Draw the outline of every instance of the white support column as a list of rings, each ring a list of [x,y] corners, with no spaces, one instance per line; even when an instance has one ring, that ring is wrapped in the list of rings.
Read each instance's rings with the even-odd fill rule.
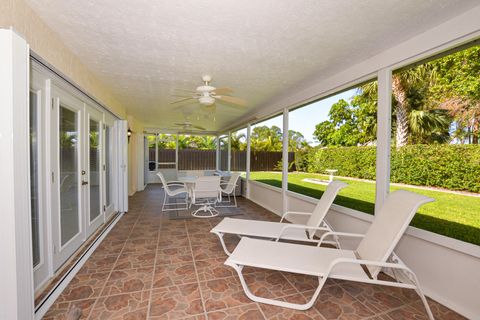
[[[377,118],[377,137],[376,160],[376,188],[375,213],[377,213],[383,204],[389,192],[390,176],[390,155],[391,133],[391,111],[392,105],[391,101],[392,73],[390,69],[383,69],[378,72],[378,95]]]
[[[247,126],[247,135],[246,140],[247,138],[246,158],[246,195],[247,199],[250,199],[250,190],[249,185],[250,175],[250,171],[251,165],[250,167],[251,155],[251,127],[250,122]]]
[[[178,158],[179,142],[179,135],[177,132],[176,137],[176,142],[175,159],[175,168],[177,172],[178,175]]]
[[[221,164],[220,161],[221,161],[220,154],[220,138],[217,134],[216,139],[216,170],[219,171],[220,169]]]
[[[144,190],[145,185],[144,176],[144,168],[145,160],[144,162],[145,157],[144,152],[144,134],[142,133],[138,133],[134,135],[134,136],[136,140],[137,150],[136,154],[137,170],[137,188],[136,186],[137,191],[141,191]]]
[[[228,135],[228,149],[227,154],[228,152],[227,160],[228,158],[228,172],[231,172],[231,133],[229,130]]]
[[[1,265],[0,270],[0,319],[34,319],[34,300],[30,200],[29,159],[29,47],[25,40],[10,30],[0,30],[0,147],[2,151],[0,155],[0,175],[2,179],[0,186],[1,219],[0,228],[1,239],[0,246]]]
[[[284,214],[288,209],[288,199],[287,195],[288,187],[288,167],[289,163],[288,160],[288,156],[289,124],[289,113],[286,107],[283,111],[283,134],[282,157],[282,192],[283,210]]]

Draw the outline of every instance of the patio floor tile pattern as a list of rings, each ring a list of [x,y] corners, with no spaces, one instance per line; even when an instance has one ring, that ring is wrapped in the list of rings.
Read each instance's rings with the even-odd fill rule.
[[[74,306],[82,310],[81,319],[241,319],[253,320],[258,319],[295,320],[312,319],[326,320],[335,319],[372,319],[385,320],[408,319],[427,319],[422,303],[413,290],[383,287],[345,281],[328,280],[314,306],[305,312],[251,302],[244,293],[235,271],[223,264],[226,256],[215,235],[209,233],[210,229],[222,219],[220,218],[185,220],[169,220],[168,213],[161,213],[163,191],[158,185],[151,185],[129,199],[130,211],[122,217],[46,314],[44,319],[65,319],[68,310]],[[315,277],[311,277],[251,268],[244,268],[245,279],[253,292],[262,296],[297,303],[305,303],[312,295],[318,281]],[[265,209],[240,197],[238,210],[243,213],[242,218],[277,221],[278,217]],[[466,319],[451,310],[429,299],[435,319]],[[234,237],[224,237],[229,247],[234,247],[238,239]]]

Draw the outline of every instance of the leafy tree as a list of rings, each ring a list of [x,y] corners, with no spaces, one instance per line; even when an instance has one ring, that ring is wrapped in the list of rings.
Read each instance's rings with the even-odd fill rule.
[[[244,133],[238,132],[239,133],[235,132],[231,134],[231,149],[234,150],[238,151],[242,151],[246,150],[247,144],[246,140],[246,136]]]
[[[209,150],[216,149],[216,138],[213,136],[197,135],[193,136],[187,135],[179,135],[178,143],[179,145],[179,149],[192,149]]]
[[[253,129],[251,135],[251,144],[252,150],[259,151],[282,151],[282,133],[280,128],[276,126],[269,127],[267,126],[258,126]]]
[[[159,149],[175,149],[176,147],[176,135],[166,134],[159,134],[159,136],[158,145]]]
[[[365,93],[360,90],[358,94],[354,97],[350,103],[342,99],[333,104],[329,112],[329,119],[318,124],[314,132],[314,136],[321,146],[354,146],[367,144],[373,141],[376,135],[376,101],[369,98],[369,96],[374,96],[369,92]]]
[[[438,106],[442,109],[447,111],[456,121],[454,135],[463,142],[467,138],[469,143],[478,144],[480,132],[480,45],[478,45],[446,56],[429,63],[433,68],[437,75],[437,81],[430,91],[431,96],[430,103]]]
[[[304,136],[300,132],[292,130],[289,130],[289,139],[288,143],[289,147],[289,151],[297,151],[308,147],[309,145]]]

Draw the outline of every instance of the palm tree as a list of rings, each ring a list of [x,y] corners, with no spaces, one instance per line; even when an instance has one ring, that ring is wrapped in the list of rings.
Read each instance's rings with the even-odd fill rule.
[[[412,116],[411,112],[414,110],[409,98],[409,92],[413,89],[428,87],[435,82],[436,74],[431,65],[427,64],[423,64],[410,69],[397,72],[392,75],[392,94],[395,101],[395,112],[396,122],[395,142],[397,149],[408,144],[412,129],[418,132],[422,123],[415,121],[421,119],[425,120],[427,114],[425,111],[420,115],[424,116],[420,118],[418,113]],[[378,91],[378,85],[377,80],[364,85],[360,89],[361,93],[373,99]],[[430,125],[434,123],[439,124],[445,124],[441,119],[437,121],[429,121]],[[431,120],[436,114],[429,114]]]
[[[246,144],[245,139],[246,141],[246,135],[243,133],[232,133],[231,136],[231,149],[234,150],[242,151],[246,149]]]
[[[409,139],[410,116],[411,108],[408,97],[408,92],[410,88],[428,86],[435,81],[435,73],[429,64],[423,64],[416,67],[396,73],[392,76],[392,93],[397,103],[396,110],[396,146],[399,148],[407,144]]]

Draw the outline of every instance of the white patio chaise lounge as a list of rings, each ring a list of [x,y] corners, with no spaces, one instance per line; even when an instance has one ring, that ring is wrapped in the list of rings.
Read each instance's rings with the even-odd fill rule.
[[[307,212],[287,211],[281,218],[279,222],[252,220],[243,219],[225,218],[210,231],[218,236],[226,254],[230,255],[223,238],[224,234],[235,234],[239,236],[245,236],[280,240],[301,241],[307,242],[314,241],[313,237],[316,231],[332,231],[328,224],[324,219],[334,200],[339,191],[349,185],[341,181],[335,180],[330,183],[315,207],[313,212]],[[309,217],[305,224],[299,224],[285,223],[283,222],[289,215],[296,215]],[[338,244],[336,241],[328,243]]]
[[[416,275],[393,253],[394,249],[420,206],[434,200],[425,196],[402,190],[398,190],[390,194],[365,235],[334,232],[325,233],[319,241],[318,246],[311,246],[279,242],[268,241],[243,237],[224,264],[234,268],[238,274],[243,288],[247,296],[253,301],[300,310],[305,310],[311,308],[328,278],[415,289],[421,298],[430,319],[434,319],[426,299],[420,288]],[[319,284],[311,299],[306,304],[298,304],[260,297],[255,295],[250,291],[242,273],[243,266],[254,267],[313,276],[318,276]],[[356,251],[319,247],[323,239],[332,235],[362,238]],[[380,280],[377,277],[382,268],[389,268],[393,271],[404,273],[409,282],[395,282]]]

